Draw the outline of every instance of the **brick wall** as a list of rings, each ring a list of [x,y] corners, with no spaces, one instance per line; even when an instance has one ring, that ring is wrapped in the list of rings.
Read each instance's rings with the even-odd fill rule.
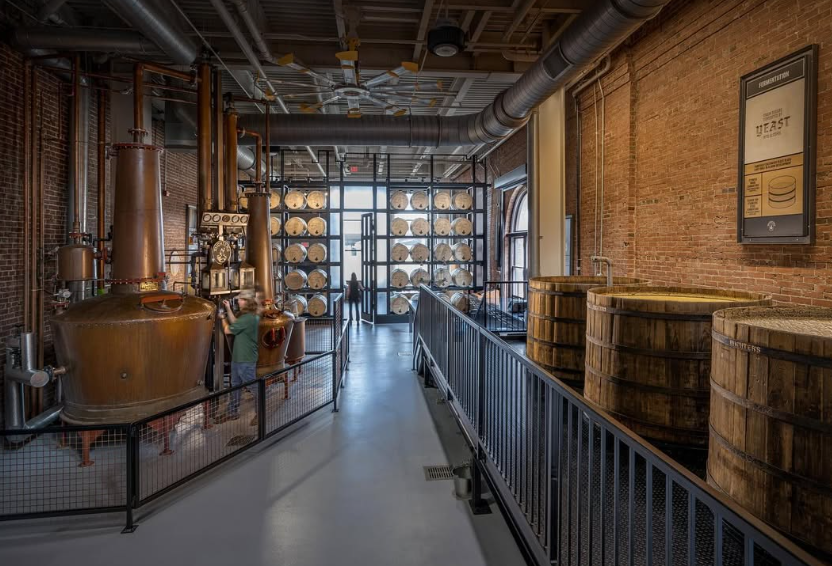
[[[0,234],[0,422],[2,422],[3,368],[5,361],[5,343],[23,322],[23,181],[24,174],[23,131],[23,91],[24,61],[22,56],[4,44],[0,43],[0,208],[3,212],[4,229]],[[69,91],[56,76],[44,71],[37,71],[42,98],[37,99],[43,114],[45,217],[45,240],[46,260],[44,264],[46,284],[45,356],[47,364],[55,360],[49,323],[49,302],[54,291],[54,249],[66,242],[68,151],[67,139],[71,102],[67,95]],[[196,202],[196,153],[168,153],[164,154],[163,185],[171,194],[163,199],[166,242],[168,248],[185,246],[185,205]],[[97,120],[98,100],[97,93],[90,98],[89,143],[86,149],[89,157],[88,182],[87,229],[95,235],[97,227],[97,161],[98,127]],[[164,134],[160,124],[154,122],[154,143],[164,143]],[[111,224],[113,196],[108,190],[106,226]]]
[[[642,276],[657,283],[701,285],[772,293],[777,301],[832,307],[832,284],[828,271],[832,248],[832,89],[829,19],[832,14],[832,0],[807,2],[787,0],[678,0],[641,30],[613,55],[612,71],[602,79],[600,89],[587,88],[578,98],[583,118],[581,152],[581,250],[584,258],[591,256],[603,217],[603,253],[613,258],[616,274]],[[743,245],[736,243],[736,199],[739,101],[738,90],[740,76],[811,43],[819,43],[817,213],[816,244],[811,246]],[[605,120],[604,199],[595,212],[596,184],[595,115],[600,129],[601,87],[604,92]],[[575,208],[575,115],[570,107],[567,121],[569,210]]]

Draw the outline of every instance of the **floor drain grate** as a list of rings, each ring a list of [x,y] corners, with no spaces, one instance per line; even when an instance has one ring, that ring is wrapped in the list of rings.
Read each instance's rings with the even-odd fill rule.
[[[453,469],[450,465],[435,465],[433,466],[424,466],[424,472],[426,481],[432,481],[451,480],[454,478]]]

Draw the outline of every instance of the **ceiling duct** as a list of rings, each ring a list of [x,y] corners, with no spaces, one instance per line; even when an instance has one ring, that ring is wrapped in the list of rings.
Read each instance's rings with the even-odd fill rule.
[[[175,15],[165,12],[151,0],[103,0],[106,5],[126,22],[158,46],[175,64],[184,65],[190,65],[196,58],[198,54],[197,46],[176,24],[177,19]]]
[[[584,69],[636,30],[641,24],[655,16],[671,0],[600,0],[583,13],[566,30],[560,40],[548,50],[510,87],[504,91],[488,106],[478,113],[465,116],[365,116],[358,120],[332,115],[273,115],[271,119],[272,143],[278,145],[372,145],[437,147],[474,145],[497,142],[525,124],[531,111]],[[263,120],[260,116],[240,115],[239,127],[259,132],[263,131]]]
[[[39,49],[54,49],[63,52],[74,52],[83,51],[117,53],[133,55],[141,55],[158,56],[159,50],[153,43],[138,33],[125,30],[95,30],[48,27],[40,28],[19,28],[11,31],[8,36],[8,41],[14,46],[22,50]]]

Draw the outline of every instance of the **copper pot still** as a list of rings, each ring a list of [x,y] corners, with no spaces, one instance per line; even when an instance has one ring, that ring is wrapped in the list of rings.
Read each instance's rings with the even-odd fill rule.
[[[300,362],[305,355],[305,324],[307,319],[304,317],[300,317],[295,320],[292,332],[286,354],[286,363],[293,364]]]
[[[214,325],[215,306],[209,301],[164,290],[164,273],[159,149],[152,146],[125,144],[116,146],[118,153],[114,213],[113,267],[111,293],[73,304],[52,319],[58,362],[67,368],[64,384],[65,407],[61,418],[70,423],[87,424],[130,422],[177,406],[208,394],[202,384]]]
[[[269,307],[261,314],[258,331],[258,352],[257,373],[258,377],[274,372],[284,367],[288,348],[294,333],[295,317],[290,313],[279,310],[273,307]]]

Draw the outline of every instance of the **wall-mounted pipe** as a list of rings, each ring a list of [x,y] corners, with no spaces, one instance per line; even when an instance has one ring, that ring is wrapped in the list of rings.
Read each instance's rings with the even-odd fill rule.
[[[83,183],[83,169],[80,157],[81,156],[79,135],[82,126],[81,97],[81,63],[80,56],[76,55],[73,60],[73,92],[72,113],[73,119],[71,128],[70,143],[71,162],[75,168],[73,179],[74,183],[74,202],[72,207],[73,215],[71,226],[70,240],[80,243],[81,237],[82,200],[86,193]]]
[[[198,54],[197,46],[193,42],[176,24],[177,19],[174,14],[164,12],[159,5],[151,0],[104,0],[105,4],[120,17],[159,47],[162,51],[168,55],[175,64],[184,65],[189,65],[194,62]]]
[[[381,116],[365,116],[358,120],[349,119],[342,115],[274,115],[270,120],[276,138],[271,141],[277,145],[383,145],[439,147],[473,145],[495,142],[508,136],[528,120],[529,112],[566,84],[582,69],[603,55],[638,28],[643,22],[657,15],[669,0],[600,0],[583,13],[566,30],[559,40],[520,77],[516,83],[504,91],[488,106],[478,113],[464,116],[411,116],[403,117]],[[263,132],[259,117],[247,115],[239,117],[241,127]]]

